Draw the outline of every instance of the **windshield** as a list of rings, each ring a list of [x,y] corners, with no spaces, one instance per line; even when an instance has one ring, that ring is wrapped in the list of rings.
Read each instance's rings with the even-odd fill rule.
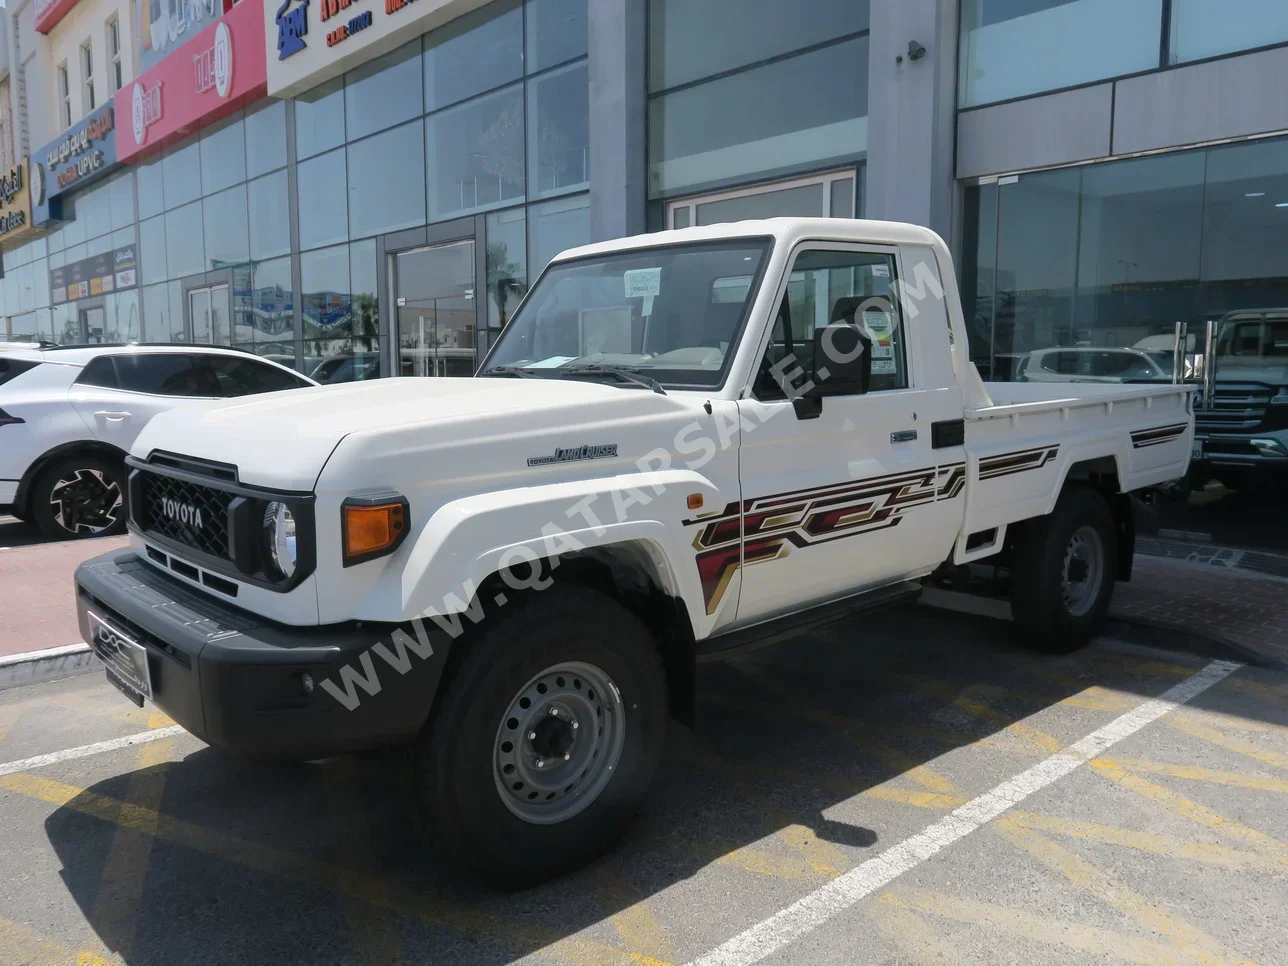
[[[757,290],[770,247],[770,239],[752,238],[723,243],[703,243],[624,252],[551,265],[502,334],[479,374],[485,375],[499,368],[521,368],[531,375],[557,377],[584,367],[609,367],[641,373],[664,385],[680,388],[714,388],[722,383],[739,334]]]
[[[1288,365],[1288,317],[1267,316],[1263,319],[1239,320],[1224,323],[1217,338],[1216,354],[1224,366],[1254,366],[1264,368],[1282,368]]]

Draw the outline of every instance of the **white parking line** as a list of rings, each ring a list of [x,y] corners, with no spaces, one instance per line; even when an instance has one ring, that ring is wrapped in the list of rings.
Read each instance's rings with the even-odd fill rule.
[[[1151,699],[1075,743],[955,810],[943,819],[872,858],[693,961],[689,966],[750,966],[811,931],[1032,795],[1227,677],[1243,664],[1216,660],[1155,699]]]
[[[178,725],[171,726],[86,745],[38,756],[0,764],[0,776],[23,772],[69,760],[78,759],[185,734],[185,729]]]

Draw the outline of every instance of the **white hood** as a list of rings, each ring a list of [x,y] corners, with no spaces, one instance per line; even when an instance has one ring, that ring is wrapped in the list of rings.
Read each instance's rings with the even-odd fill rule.
[[[666,404],[667,398],[642,389],[589,381],[498,378],[394,378],[258,395],[202,407],[182,407],[157,416],[143,430],[132,449],[133,456],[145,458],[156,449],[236,465],[243,484],[303,492],[313,489],[324,465],[341,440],[352,434],[380,435],[386,430],[401,435],[441,424],[510,415],[530,429],[568,419],[570,409],[590,410],[601,418],[616,409],[640,413],[642,403]]]

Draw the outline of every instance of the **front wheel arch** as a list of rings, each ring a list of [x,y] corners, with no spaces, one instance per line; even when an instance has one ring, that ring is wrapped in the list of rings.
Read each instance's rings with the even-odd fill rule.
[[[35,482],[45,470],[56,461],[65,457],[75,455],[82,455],[114,461],[123,469],[126,453],[114,445],[97,440],[77,440],[55,446],[33,461],[21,478],[15,493],[13,506],[25,517],[29,518],[31,514],[29,503],[31,489]]]

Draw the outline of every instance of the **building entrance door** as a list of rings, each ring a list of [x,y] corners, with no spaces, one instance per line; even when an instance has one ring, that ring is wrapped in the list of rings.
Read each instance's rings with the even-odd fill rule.
[[[396,296],[397,315],[398,373],[405,376],[470,376],[474,373],[476,338],[475,272],[475,244],[472,239],[401,252],[393,255],[393,278]]]
[[[188,290],[189,315],[193,343],[226,346],[231,344],[229,288],[226,284]]]

